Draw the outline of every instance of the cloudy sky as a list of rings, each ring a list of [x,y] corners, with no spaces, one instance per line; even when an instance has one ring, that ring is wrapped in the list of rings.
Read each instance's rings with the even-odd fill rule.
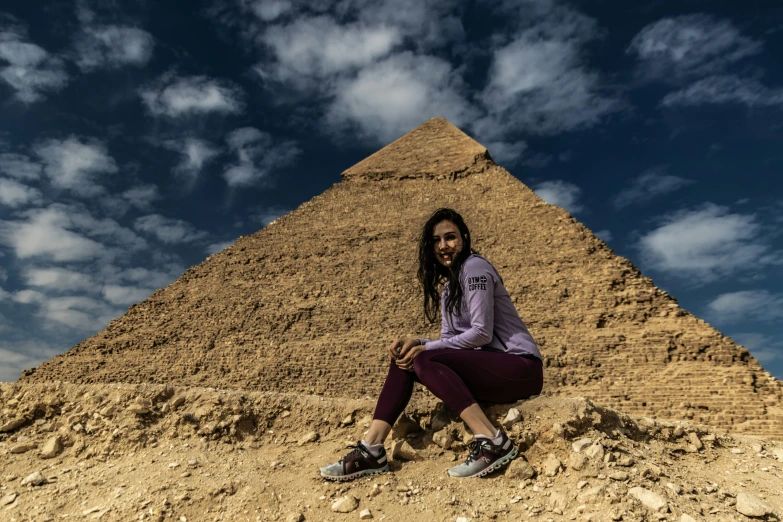
[[[488,147],[493,158],[549,202],[567,209],[692,312],[748,348],[775,377],[783,378],[783,121],[783,5],[777,0],[580,1],[532,0],[356,0],[8,1],[0,10],[0,381],[16,380],[21,369],[31,367],[103,329],[109,321],[214,252],[251,233],[338,182],[340,172],[432,116],[444,116]]]

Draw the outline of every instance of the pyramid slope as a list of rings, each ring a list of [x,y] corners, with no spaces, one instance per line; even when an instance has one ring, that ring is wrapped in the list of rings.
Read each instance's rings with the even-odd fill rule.
[[[530,189],[486,157],[480,157],[458,176],[353,177],[337,184],[288,215],[203,262],[114,321],[105,330],[22,376],[24,381],[62,380],[81,383],[107,382],[154,383],[310,393],[348,397],[374,396],[380,390],[388,362],[383,349],[398,334],[438,336],[438,325],[425,324],[421,310],[421,294],[415,282],[416,242],[421,224],[437,207],[450,206],[462,212],[471,227],[476,247],[494,263],[545,357],[545,395],[584,395],[632,415],[665,418],[684,418],[730,430],[783,438],[783,388],[747,352],[701,320],[679,308],[676,301],[562,209],[541,201]]]

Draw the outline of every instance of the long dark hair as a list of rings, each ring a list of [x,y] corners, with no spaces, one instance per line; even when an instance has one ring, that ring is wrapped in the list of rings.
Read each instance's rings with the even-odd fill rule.
[[[451,208],[440,208],[430,217],[423,227],[419,245],[419,265],[417,273],[417,277],[423,288],[424,298],[424,313],[428,321],[433,322],[437,319],[439,310],[439,300],[438,286],[443,284],[448,286],[448,295],[446,306],[448,313],[458,315],[461,308],[463,293],[459,278],[460,270],[465,260],[473,253],[479,253],[471,248],[471,238],[468,228],[461,215]],[[438,262],[435,255],[433,236],[435,226],[444,221],[452,222],[458,229],[463,243],[462,249],[454,258],[450,266],[446,267]]]

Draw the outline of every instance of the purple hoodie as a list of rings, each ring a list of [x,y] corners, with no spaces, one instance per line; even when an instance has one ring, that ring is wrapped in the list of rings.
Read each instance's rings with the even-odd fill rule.
[[[476,254],[471,254],[465,261],[460,272],[460,281],[463,291],[461,315],[449,315],[446,306],[449,287],[445,286],[441,296],[442,328],[440,340],[421,339],[427,350],[443,348],[462,349],[479,349],[483,347],[518,355],[529,354],[541,359],[541,355],[531,335],[518,314],[496,270],[486,259]]]

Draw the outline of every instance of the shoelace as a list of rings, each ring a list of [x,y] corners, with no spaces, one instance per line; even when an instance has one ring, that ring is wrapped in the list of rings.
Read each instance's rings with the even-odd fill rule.
[[[477,440],[479,439],[475,439],[469,443],[470,452],[466,460],[465,464],[468,464],[473,461],[477,460],[478,457],[482,450],[485,446],[482,445],[482,441]]]
[[[355,444],[357,445],[348,445],[347,448],[352,448],[352,451],[351,451],[341,459],[340,460],[341,463],[350,457],[358,453],[363,453],[362,447],[361,447],[360,443]]]

